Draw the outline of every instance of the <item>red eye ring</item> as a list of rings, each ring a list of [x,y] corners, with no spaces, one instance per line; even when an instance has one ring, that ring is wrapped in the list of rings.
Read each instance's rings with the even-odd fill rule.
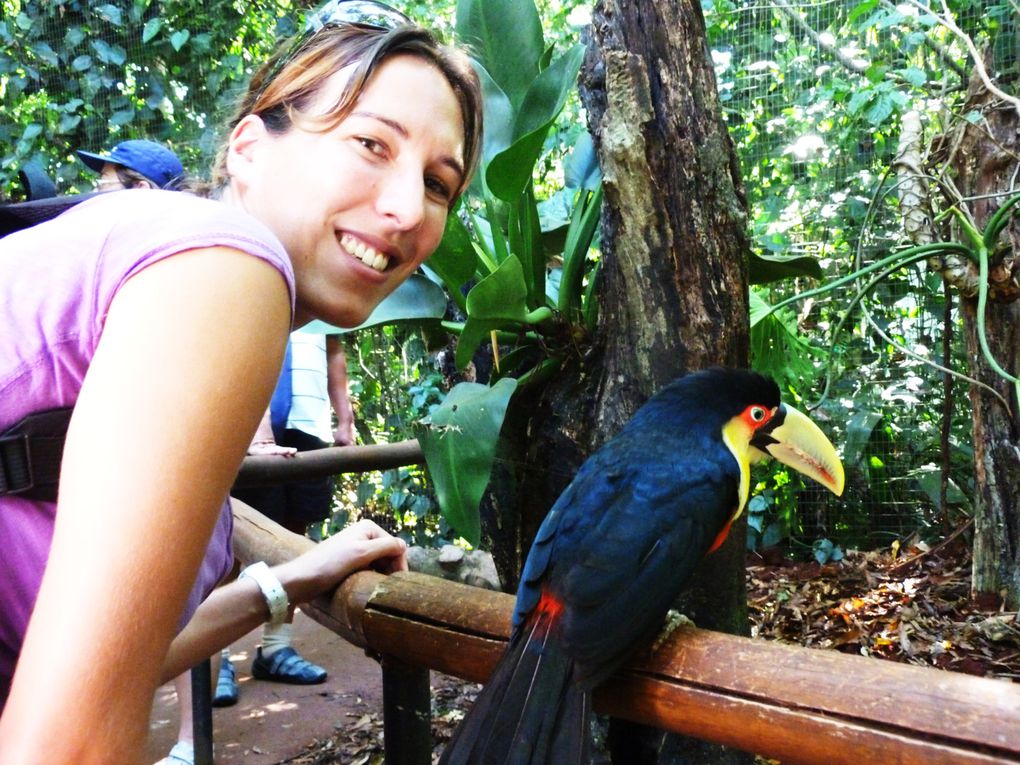
[[[773,415],[773,411],[761,405],[750,405],[744,411],[741,416],[745,423],[752,428],[756,429],[762,426],[769,421],[770,421]]]

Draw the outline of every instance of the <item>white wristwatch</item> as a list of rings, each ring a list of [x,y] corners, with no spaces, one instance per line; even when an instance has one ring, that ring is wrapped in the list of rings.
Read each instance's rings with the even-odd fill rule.
[[[287,593],[278,579],[272,572],[264,561],[260,561],[250,565],[241,571],[239,578],[248,577],[255,581],[259,587],[265,599],[270,615],[269,624],[277,625],[285,621],[289,608],[289,601]]]

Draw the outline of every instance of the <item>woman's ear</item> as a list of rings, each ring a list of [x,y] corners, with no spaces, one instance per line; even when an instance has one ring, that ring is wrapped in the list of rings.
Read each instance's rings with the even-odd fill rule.
[[[268,137],[268,132],[262,119],[256,115],[249,114],[240,120],[231,131],[228,142],[226,165],[229,178],[245,183],[260,148]]]

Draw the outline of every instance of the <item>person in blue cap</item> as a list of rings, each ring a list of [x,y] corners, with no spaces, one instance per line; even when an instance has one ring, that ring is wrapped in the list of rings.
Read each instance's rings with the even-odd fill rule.
[[[124,188],[156,188],[174,190],[184,177],[184,168],[174,152],[161,144],[147,140],[134,139],[118,143],[107,155],[78,150],[77,155],[87,167],[100,174],[96,189],[102,191]]]

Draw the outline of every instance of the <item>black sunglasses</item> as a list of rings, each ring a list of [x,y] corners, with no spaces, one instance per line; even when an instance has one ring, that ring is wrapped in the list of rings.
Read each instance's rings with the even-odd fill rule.
[[[311,36],[326,27],[353,26],[376,30],[390,30],[413,23],[411,19],[399,10],[377,0],[330,0],[306,18],[305,31],[296,37],[287,50],[278,57],[272,69],[264,79],[265,84],[271,82],[301,49]]]

